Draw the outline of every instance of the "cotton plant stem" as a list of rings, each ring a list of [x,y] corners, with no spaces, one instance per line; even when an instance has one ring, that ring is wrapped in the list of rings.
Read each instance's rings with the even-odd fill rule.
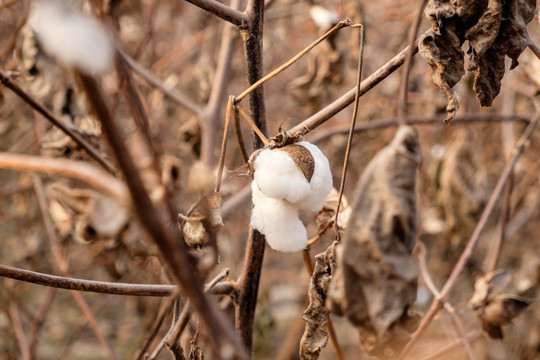
[[[150,335],[146,338],[144,343],[136,359],[136,360],[140,360],[144,359],[146,360],[147,351],[155,337],[157,336],[158,332],[164,321],[166,316],[174,305],[177,299],[178,293],[176,293],[168,298],[166,303],[162,307],[158,316],[150,331]]]
[[[38,102],[15,83],[11,79],[9,75],[0,69],[0,82],[15,93],[19,97],[36,111],[46,118],[49,121],[70,137],[107,171],[112,174],[116,173],[116,169],[108,160],[103,157],[103,154],[86,140],[83,136],[73,129],[67,126],[50,111]]]
[[[48,237],[55,264],[61,274],[66,277],[69,277],[68,265],[62,254],[56,234],[49,219],[47,205],[44,191],[41,179],[37,175],[33,175],[33,181],[34,187],[45,226],[47,237]],[[119,360],[120,358],[99,326],[89,306],[80,293],[71,289],[71,294],[84,315],[99,341],[109,354],[110,358],[115,360]]]
[[[138,171],[129,153],[119,130],[110,113],[95,79],[82,73],[78,73],[79,78],[94,110],[101,122],[104,133],[126,178],[135,209],[140,220],[160,250],[162,258],[168,266],[172,274],[187,296],[192,299],[194,306],[207,326],[217,357],[228,358],[247,358],[247,354],[234,335],[222,312],[218,309],[216,304],[203,293],[202,282],[195,268],[194,260],[188,253],[187,246],[181,237],[181,234],[175,233],[168,223],[177,216],[170,210],[165,214],[157,208],[150,198]]]
[[[62,276],[52,275],[18,268],[2,264],[0,264],[0,276],[43,286],[70,290],[108,294],[138,296],[156,296],[160,297],[169,296],[177,289],[177,285],[140,284],[119,283],[80,279]]]
[[[15,302],[10,301],[8,308],[9,317],[10,317],[13,328],[14,333],[18,343],[21,354],[21,359],[26,360],[31,360],[30,355],[30,351],[28,342],[23,329],[21,320],[19,315],[19,311]]]
[[[439,291],[435,285],[427,269],[426,260],[426,250],[425,245],[421,242],[417,242],[417,262],[419,266],[420,272],[428,289],[436,299],[442,299]],[[471,344],[468,340],[461,320],[455,308],[449,302],[444,302],[444,308],[452,317],[458,335],[461,339],[464,345],[470,360],[476,360]]]
[[[465,268],[480,238],[480,235],[484,229],[491,214],[519,158],[524,151],[530,137],[539,120],[540,113],[538,111],[516,144],[512,152],[512,156],[503,170],[495,187],[467,244],[458,261],[442,289],[440,293],[440,299],[435,299],[430,308],[422,320],[418,328],[404,348],[398,358],[398,360],[403,359],[424,332],[434,317],[443,306],[444,302],[456,284],[459,277]]]
[[[231,68],[232,58],[234,53],[236,36],[232,25],[225,23],[221,40],[221,44],[217,61],[217,66],[209,98],[202,115],[203,126],[201,138],[201,154],[200,156],[202,163],[211,169],[216,165],[216,157],[215,153],[217,148],[218,130],[222,116],[222,102],[225,97]],[[240,0],[233,0],[229,6],[235,10],[239,5]]]
[[[273,78],[296,62],[305,55],[316,46],[326,39],[330,36],[334,34],[341,29],[345,27],[354,27],[359,25],[353,23],[349,20],[344,20],[346,21],[341,21],[332,28],[326,33],[311,44],[303,50],[288,61],[271,72],[250,86],[240,94],[236,98],[236,104],[242,101],[243,97],[244,98],[254,90],[266,82]]]
[[[353,102],[356,94],[356,87],[355,87],[339,98],[315,114],[288,130],[288,133],[295,135],[305,135],[331,118]],[[395,71],[403,64],[409,47],[404,49],[362,82],[360,90],[360,97],[373,88]],[[414,43],[413,48],[415,52],[417,51],[418,39]]]
[[[231,23],[232,24],[238,26],[245,26],[250,20],[246,14],[239,11],[231,7],[222,4],[217,1],[213,0],[185,0],[188,2],[202,9],[207,11],[213,15]]]
[[[451,343],[447,345],[439,349],[439,350],[424,357],[420,358],[420,360],[434,360],[442,357],[452,351],[457,349],[463,345],[462,339],[458,339]],[[483,332],[480,330],[473,330],[475,331],[468,332],[465,337],[467,338],[469,342],[475,340],[479,339],[483,337]]]
[[[251,118],[244,110],[243,108],[237,105],[238,106],[234,106],[234,107],[242,116],[247,122],[250,126],[252,130],[258,137],[264,146],[266,146],[270,144],[270,142],[263,132],[262,132]]]
[[[36,359],[37,346],[39,338],[40,331],[41,331],[45,322],[46,317],[51,307],[54,297],[56,293],[56,289],[50,288],[47,292],[35,318],[32,325],[30,338],[29,345],[30,359]]]
[[[363,60],[365,37],[365,28],[361,25],[359,25],[359,59],[356,82],[357,84],[354,101],[353,112],[348,137],[343,166],[341,177],[338,199],[338,203],[336,208],[334,222],[334,229],[336,236],[336,240],[340,240],[340,234],[338,226],[338,218],[342,200],[348,167],[350,153],[358,114],[361,82],[362,76]]]
[[[237,282],[237,305],[235,309],[235,323],[238,336],[246,348],[251,352],[253,343],[253,337],[254,319],[261,271],[263,262],[265,246],[265,237],[258,231],[250,228],[246,249],[244,264]],[[262,41],[264,14],[264,0],[249,0],[245,12],[248,22],[248,28],[240,28],[241,36],[244,42],[245,57],[248,86],[256,83],[263,75]],[[249,95],[249,113],[257,128],[266,136],[268,132],[265,110],[264,87],[260,86]],[[253,149],[260,149],[264,144],[253,133],[252,138]]]
[[[157,77],[122,50],[117,50],[126,62],[132,69],[136,73],[152,86],[162,92],[166,96],[181,106],[192,112],[194,114],[198,116],[202,116],[204,109],[186,96],[175,89],[170,89]]]
[[[529,118],[517,114],[509,115],[504,115],[499,113],[487,114],[476,114],[472,113],[454,117],[448,127],[483,122],[517,122],[527,124],[531,121]],[[391,127],[396,127],[400,125],[398,118],[391,118],[358,123],[355,128],[354,132],[361,132],[384,129]],[[317,134],[310,137],[309,140],[315,144],[335,135],[346,135],[349,131],[349,126],[343,126],[322,131]],[[407,119],[407,125],[430,125],[439,126],[444,117],[435,117],[409,116]]]
[[[424,10],[428,0],[420,0],[419,7],[409,37],[409,49],[406,55],[400,89],[399,88],[399,93],[397,105],[397,118],[400,124],[406,124],[407,108],[407,102],[408,88],[409,76],[412,68],[414,55],[415,53],[414,42],[418,32]]]
[[[114,198],[122,204],[127,205],[130,203],[128,190],[124,183],[97,167],[86,162],[73,160],[10,153],[0,152],[0,169],[6,169],[20,171],[27,171],[43,173],[51,173],[84,181],[98,190]]]

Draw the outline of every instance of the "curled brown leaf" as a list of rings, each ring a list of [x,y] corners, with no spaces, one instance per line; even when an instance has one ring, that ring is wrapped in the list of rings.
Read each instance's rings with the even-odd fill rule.
[[[414,245],[417,222],[415,182],[420,161],[417,133],[413,127],[404,126],[399,128],[392,142],[377,154],[367,167],[357,186],[353,203],[353,212],[342,243],[337,249],[337,270],[331,281],[327,306],[333,313],[347,317],[350,322],[358,328],[364,349],[373,355],[395,354],[397,350],[406,340],[416,318],[408,313],[409,308],[415,300],[417,288],[417,269],[410,255]]]

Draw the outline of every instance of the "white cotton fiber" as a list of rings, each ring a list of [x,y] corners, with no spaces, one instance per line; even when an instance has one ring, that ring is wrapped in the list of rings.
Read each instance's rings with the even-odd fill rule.
[[[254,161],[254,179],[261,191],[266,195],[273,198],[281,199],[285,199],[294,204],[301,199],[309,195],[311,191],[310,185],[302,172],[295,163],[287,151],[264,149],[259,154]]]
[[[114,44],[111,37],[103,25],[95,19],[83,13],[74,7],[71,1],[63,0],[41,0],[34,2],[29,19],[30,25],[35,32],[40,44],[48,54],[55,57],[66,66],[73,66],[90,75],[104,73],[111,67],[114,56]]]
[[[254,180],[252,183],[252,194],[254,207],[252,211],[251,221],[250,226],[264,234],[267,242],[273,249],[284,252],[294,252],[303,250],[307,245],[307,232],[302,222],[300,221],[297,207],[285,200],[272,198],[262,193]]]
[[[325,156],[316,146],[306,142],[300,142],[295,145],[302,146],[308,150],[313,158],[313,173],[309,182],[303,172],[293,159],[288,151],[277,149],[263,149],[255,158],[253,163],[254,171],[254,179],[252,186],[253,207],[250,226],[264,234],[268,243],[273,249],[285,252],[299,251],[307,247],[307,231],[299,217],[299,210],[318,211],[322,209],[326,199],[332,188],[332,178],[329,163]],[[299,157],[296,161],[306,161]]]
[[[303,141],[296,144],[303,146],[309,150],[314,159],[315,165],[314,172],[310,181],[310,191],[307,195],[302,197],[296,204],[300,209],[312,211],[317,211],[321,210],[325,202],[327,196],[332,189],[332,176],[328,160],[318,147],[308,142]]]

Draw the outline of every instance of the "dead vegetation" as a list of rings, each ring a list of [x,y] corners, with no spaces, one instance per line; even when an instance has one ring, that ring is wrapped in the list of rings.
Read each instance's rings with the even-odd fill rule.
[[[71,9],[68,2],[49,0],[82,17],[90,16],[111,33],[115,48],[109,70],[98,75],[53,53],[31,26],[31,0],[5,0],[0,3],[0,246],[0,359],[169,359],[537,359],[540,355],[540,310],[537,300],[540,278],[538,150],[540,138],[537,133],[540,54],[535,1],[477,1],[377,2],[329,1],[318,4],[285,0],[216,2],[212,0],[76,1]],[[250,227],[252,154],[262,147],[289,149],[308,183],[316,173],[313,156],[295,141],[315,142],[330,161],[334,188],[321,212],[298,212],[308,235],[308,247],[301,252],[283,253],[265,247],[265,236]],[[265,213],[265,225],[274,215]]]

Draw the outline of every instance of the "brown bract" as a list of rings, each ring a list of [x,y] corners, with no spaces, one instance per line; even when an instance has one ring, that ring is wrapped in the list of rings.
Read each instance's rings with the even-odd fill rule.
[[[505,55],[512,60],[511,70],[518,65],[517,59],[530,42],[526,26],[533,18],[536,5],[536,0],[509,1],[504,4],[497,0],[457,1],[443,0],[431,0],[425,10],[425,14],[431,21],[431,31],[419,41],[419,51],[431,67],[434,83],[447,93],[448,99],[446,122],[454,117],[459,105],[452,88],[464,76],[464,63],[462,46],[467,40],[469,48],[467,52],[469,63],[468,70],[474,72],[474,89],[482,106],[490,106],[500,90],[501,82],[505,72]]]
[[[326,345],[328,341],[327,320],[328,322],[329,312],[325,307],[328,290],[330,282],[336,270],[336,257],[335,248],[338,243],[334,242],[325,252],[316,256],[316,261],[313,274],[309,286],[309,306],[304,312],[303,317],[306,322],[305,330],[300,343],[300,358],[304,360],[313,360],[318,359],[321,351]]]
[[[297,167],[301,170],[305,177],[308,182],[310,182],[314,172],[315,168],[315,164],[313,156],[307,148],[301,145],[295,144],[291,144],[281,148],[277,148],[277,150],[286,151],[291,157],[295,163]]]
[[[417,224],[415,183],[420,159],[417,132],[413,127],[404,126],[399,128],[392,142],[378,153],[368,165],[357,186],[353,204],[353,212],[342,244],[337,247],[337,269],[331,281],[327,306],[333,313],[344,316],[359,330],[361,341],[365,350],[371,354],[384,356],[395,355],[399,347],[407,338],[408,334],[415,322],[415,317],[409,315],[408,310],[415,300],[417,288],[417,269],[410,255],[414,245]]]

